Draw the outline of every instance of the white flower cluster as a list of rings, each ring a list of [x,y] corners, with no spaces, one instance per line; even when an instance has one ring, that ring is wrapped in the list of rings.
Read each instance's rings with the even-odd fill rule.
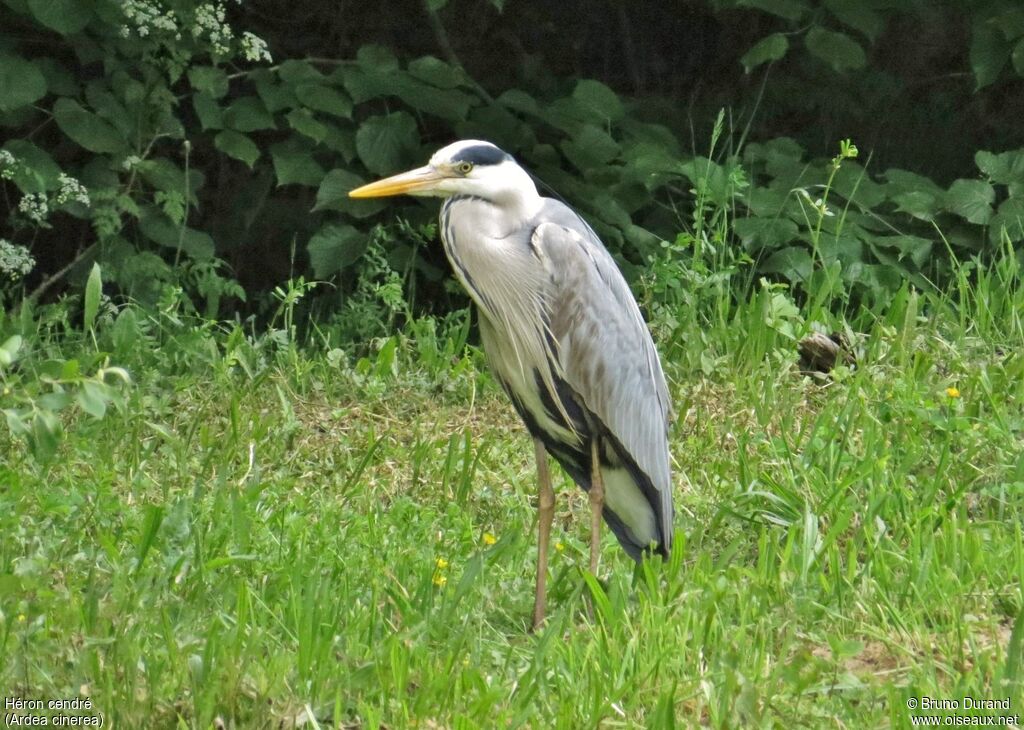
[[[122,11],[129,24],[121,27],[121,35],[128,38],[133,30],[141,37],[147,37],[153,30],[173,33],[177,40],[181,37],[178,31],[178,22],[172,10],[167,10],[161,7],[156,3],[145,0],[122,0]]]
[[[85,206],[89,206],[91,202],[87,188],[77,179],[61,171],[58,176],[59,189],[53,199],[55,205],[63,205],[69,202],[77,202]],[[18,203],[18,210],[31,220],[37,223],[44,222],[50,211],[50,201],[44,191],[39,193],[26,193]],[[8,150],[0,150],[0,179],[12,180],[19,162]]]
[[[226,57],[239,50],[247,61],[272,61],[266,42],[248,31],[237,37],[226,19],[225,0],[209,0],[199,3],[191,13],[173,9],[174,4],[165,0],[121,0],[121,8],[125,21],[120,30],[122,37],[128,38],[135,34],[141,38],[152,37],[159,33],[172,35],[175,40],[181,40],[183,32],[190,32],[193,38],[209,42],[213,55]]]
[[[266,41],[249,32],[244,32],[241,39],[241,45],[244,56],[246,60],[254,62],[264,61],[268,62],[272,62],[272,58],[267,45]]]
[[[192,31],[193,37],[197,38],[206,37],[212,45],[215,53],[221,55],[227,55],[230,51],[230,43],[232,39],[232,31],[229,25],[225,22],[226,12],[223,4],[204,3],[196,9]]]
[[[45,193],[28,193],[23,196],[18,205],[18,210],[22,213],[26,215],[29,219],[38,223],[42,223],[47,217],[49,210],[48,202]]]
[[[34,268],[36,262],[28,250],[23,246],[9,243],[6,239],[0,239],[0,275],[4,275],[9,279],[15,281],[27,274]]]
[[[62,205],[70,201],[78,202],[86,206],[90,206],[90,199],[88,191],[84,185],[75,178],[61,172],[58,179],[60,187],[55,199],[58,205]]]
[[[8,180],[13,179],[15,168],[17,161],[13,154],[6,150],[0,150],[0,179],[4,179]]]

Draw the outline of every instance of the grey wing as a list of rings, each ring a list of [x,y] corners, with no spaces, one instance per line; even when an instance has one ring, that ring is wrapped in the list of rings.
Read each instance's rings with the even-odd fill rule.
[[[591,230],[577,217],[570,221],[559,215],[566,224],[544,222],[535,229],[530,243],[549,271],[551,287],[548,303],[548,320],[563,378],[647,478],[650,484],[639,484],[653,510],[666,550],[671,546],[673,512],[668,444],[670,401],[664,375],[652,338],[629,288],[613,259]]]

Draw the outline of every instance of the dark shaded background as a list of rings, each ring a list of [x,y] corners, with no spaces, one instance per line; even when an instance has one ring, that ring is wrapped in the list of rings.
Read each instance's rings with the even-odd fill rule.
[[[875,169],[898,167],[915,170],[942,184],[974,173],[973,156],[977,149],[1005,149],[1024,145],[1024,81],[1011,75],[976,93],[969,57],[971,17],[955,2],[892,2],[897,9],[875,42],[867,46],[868,67],[840,75],[802,49],[797,36],[789,55],[766,72],[764,67],[747,76],[738,59],[768,33],[800,31],[782,18],[747,8],[719,9],[704,0],[629,3],[617,1],[507,2],[502,12],[482,0],[453,0],[438,12],[451,48],[468,72],[494,95],[514,86],[550,92],[578,78],[596,78],[623,94],[641,101],[648,117],[669,123],[686,138],[692,125],[697,152],[704,150],[706,131],[720,108],[726,107],[738,118],[755,110],[749,139],[760,140],[788,135],[815,154],[832,154],[836,139],[850,137],[872,157]],[[367,42],[388,46],[405,60],[429,54],[445,57],[445,49],[431,25],[425,3],[409,0],[378,3],[263,1],[244,4],[245,22],[269,42],[275,58],[350,58]]]

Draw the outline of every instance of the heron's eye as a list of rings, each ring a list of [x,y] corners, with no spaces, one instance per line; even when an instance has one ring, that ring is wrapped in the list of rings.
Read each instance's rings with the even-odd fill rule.
[[[473,164],[465,161],[458,164],[456,169],[460,174],[465,175],[469,174],[473,168]]]

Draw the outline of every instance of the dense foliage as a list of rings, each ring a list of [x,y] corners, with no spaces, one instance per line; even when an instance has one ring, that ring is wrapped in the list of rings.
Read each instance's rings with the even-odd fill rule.
[[[564,727],[785,726],[906,727],[918,698],[1005,698],[1020,712],[1024,635],[1020,577],[1024,572],[1024,256],[1024,8],[1018,0],[683,0],[665,3],[418,0],[348,3],[325,0],[0,0],[0,414],[0,696],[89,699],[89,716],[123,727]],[[505,147],[594,224],[630,278],[660,349],[677,415],[670,436],[678,510],[674,554],[637,571],[609,539],[601,582],[584,572],[586,505],[570,484],[558,501],[549,626],[525,636],[532,587],[533,452],[472,342],[472,319],[436,243],[436,201],[350,201],[351,187],[416,164],[455,137],[485,137]],[[810,333],[834,333],[847,351],[828,375],[801,370],[797,342]],[[997,720],[979,707],[946,720]]]
[[[182,286],[208,315],[273,311],[272,288],[301,274],[334,283],[321,305],[343,320],[372,240],[420,307],[448,309],[445,263],[431,246],[433,205],[349,201],[345,192],[368,179],[422,162],[432,149],[456,137],[486,137],[514,153],[546,184],[580,208],[635,276],[654,263],[653,275],[672,279],[691,257],[723,249],[735,264],[803,288],[815,277],[825,280],[836,303],[891,295],[907,277],[922,288],[946,275],[950,257],[968,258],[1024,237],[1024,153],[1018,120],[1024,67],[1024,9],[1014,2],[956,3],[724,0],[676,8],[596,3],[562,5],[439,0],[339,10],[329,3],[285,5],[155,0],[5,0],[0,10],[0,120],[4,139],[0,162],[6,211],[0,224],[0,258],[6,307],[26,296],[43,301],[83,285],[93,262],[100,262],[109,291],[154,304],[166,285]],[[839,138],[856,142],[834,161]],[[369,234],[381,221],[390,227],[375,238]],[[396,229],[396,215],[414,225]]]

